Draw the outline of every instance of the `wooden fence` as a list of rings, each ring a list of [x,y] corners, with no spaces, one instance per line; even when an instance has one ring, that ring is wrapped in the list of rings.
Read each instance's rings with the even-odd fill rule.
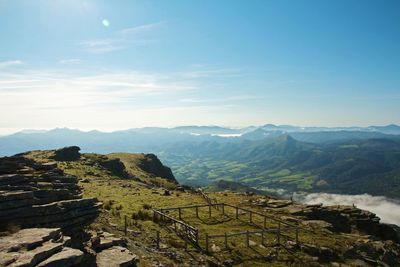
[[[198,246],[199,242],[199,233],[198,229],[182,221],[176,219],[166,214],[162,211],[154,209],[153,210],[153,220],[156,221],[156,217],[159,216],[160,221],[168,221],[172,223],[173,224],[173,228],[177,235],[189,241]]]
[[[223,238],[224,239],[224,243],[225,249],[229,249],[228,242],[229,237],[244,236],[245,236],[246,244],[247,247],[250,247],[250,236],[253,235],[261,235],[261,244],[265,246],[265,234],[268,233],[275,233],[277,237],[277,243],[280,244],[280,230],[276,229],[261,229],[263,230],[247,231],[243,232],[229,233],[225,232],[224,234],[210,235],[206,232],[205,239],[205,248],[206,252],[209,252],[209,247],[210,239],[217,238]]]
[[[298,244],[299,244],[299,227],[265,214],[248,209],[224,203],[218,203],[212,204],[193,205],[169,208],[157,209],[153,209],[154,217],[158,216],[161,221],[170,221],[174,226],[173,228],[178,235],[199,247],[199,233],[198,229],[182,221],[183,211],[187,209],[194,209],[197,218],[199,218],[199,208],[207,208],[209,217],[212,217],[212,208],[216,208],[224,215],[228,215],[228,208],[234,209],[235,218],[239,220],[239,212],[242,211],[246,212],[250,223],[262,229],[259,230],[241,232],[211,235],[207,233],[205,235],[205,248],[206,252],[209,252],[210,239],[223,238],[224,240],[225,248],[228,248],[228,241],[230,237],[241,236],[245,236],[246,240],[246,245],[250,246],[249,241],[250,235],[261,235],[261,244],[264,245],[265,238],[265,234],[272,233],[276,235],[276,240],[278,245],[282,245],[281,239],[291,240]],[[261,226],[254,223],[255,216],[261,216],[263,219],[263,225]],[[179,220],[165,213],[171,211],[177,211],[178,213]],[[277,223],[276,228],[271,227],[267,228],[267,220],[271,220]],[[291,229],[294,236],[289,234]]]

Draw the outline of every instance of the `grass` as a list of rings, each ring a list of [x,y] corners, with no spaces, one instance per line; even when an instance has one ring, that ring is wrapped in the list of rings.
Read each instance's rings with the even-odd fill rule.
[[[200,262],[208,258],[221,263],[232,258],[240,266],[265,266],[266,262],[264,257],[279,254],[279,260],[268,261],[268,266],[287,266],[285,259],[289,259],[299,266],[302,264],[301,260],[306,256],[303,252],[296,250],[290,252],[274,247],[276,240],[276,234],[267,234],[266,239],[268,246],[264,247],[259,246],[262,237],[253,235],[249,238],[258,244],[249,248],[245,247],[245,236],[229,238],[229,249],[225,251],[223,239],[211,239],[210,247],[214,244],[223,250],[208,256],[200,251],[191,251],[186,253],[182,250],[184,243],[171,229],[170,225],[161,226],[152,220],[152,208],[160,208],[175,207],[206,203],[199,193],[172,191],[169,182],[161,183],[156,187],[149,186],[159,179],[144,172],[136,164],[141,160],[142,154],[112,154],[108,156],[112,158],[118,157],[125,165],[128,172],[139,179],[129,179],[117,177],[96,163],[104,156],[93,154],[84,154],[82,160],[71,162],[59,162],[58,166],[68,174],[74,175],[81,179],[86,179],[90,182],[80,183],[84,197],[96,198],[103,203],[102,213],[93,227],[102,229],[116,223],[118,229],[123,229],[125,215],[127,217],[128,227],[134,231],[140,233],[129,242],[130,248],[142,257],[141,264],[150,264],[154,261],[160,261],[168,265],[188,266],[189,260],[194,258]],[[235,210],[225,207],[225,215],[216,209],[212,209],[212,217],[208,216],[208,206],[199,210],[200,219],[196,217],[194,209],[182,211],[182,219],[199,230],[199,243],[201,247],[205,248],[205,234],[216,234],[240,232],[259,229],[263,222],[263,217],[253,216],[253,224],[248,223],[248,214],[244,213],[239,215],[239,220],[235,219]],[[289,214],[283,209],[265,209],[251,205],[252,201],[260,197],[230,192],[215,192],[209,193],[210,197],[217,199],[219,203],[227,203],[251,209],[268,215],[274,218],[280,218]],[[315,243],[340,250],[340,245],[349,240],[346,236],[328,234],[323,230],[312,233],[305,231],[300,231],[299,237],[302,242]],[[152,252],[147,248],[155,246],[155,236],[157,231],[160,231],[162,242],[168,249],[180,254],[183,260],[179,264],[176,259],[171,259],[163,254]],[[305,174],[296,174],[286,171],[278,173],[279,180],[284,179],[288,182],[297,183],[300,179],[306,187],[313,180]],[[48,161],[52,153],[47,151],[42,152],[36,151],[31,153],[27,156],[43,162]],[[277,222],[273,220],[267,220],[267,228],[277,228]],[[178,218],[178,212],[170,212],[171,216]],[[170,190],[170,195],[165,195],[165,190]],[[294,236],[294,232],[290,231],[289,235]]]

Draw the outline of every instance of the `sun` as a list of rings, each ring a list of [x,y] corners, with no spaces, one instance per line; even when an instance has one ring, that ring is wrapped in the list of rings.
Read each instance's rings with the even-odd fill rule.
[[[109,27],[110,25],[109,21],[107,19],[103,19],[102,22],[102,23],[105,27]]]

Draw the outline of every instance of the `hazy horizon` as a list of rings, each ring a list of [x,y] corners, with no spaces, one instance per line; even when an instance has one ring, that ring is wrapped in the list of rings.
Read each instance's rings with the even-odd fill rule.
[[[70,128],[112,130],[149,126],[206,125],[260,125],[264,123],[318,126],[386,125],[392,123],[400,124],[400,87],[399,15],[400,5],[398,1],[338,1],[331,2],[311,1],[255,1],[251,2],[213,1],[83,1],[59,0],[17,1],[0,1],[0,17],[2,41],[0,45],[0,134],[21,129],[46,129],[66,126]]]
[[[263,123],[265,124],[255,125],[234,126],[228,125],[219,125],[209,124],[199,125],[191,124],[179,125],[165,126],[155,125],[139,127],[130,127],[118,129],[112,129],[90,128],[77,128],[62,126],[58,127],[46,128],[28,128],[8,129],[0,128],[0,136],[8,135],[20,132],[29,131],[49,131],[57,129],[61,129],[78,130],[84,132],[94,131],[109,132],[109,133],[114,132],[128,130],[132,129],[155,128],[161,128],[170,129],[178,127],[219,127],[233,129],[241,129],[249,127],[261,127],[267,125],[272,125],[280,127],[285,126],[290,126],[302,128],[317,128],[336,129],[341,128],[345,129],[356,128],[381,127],[383,127],[395,125],[400,127],[400,125],[393,123],[382,125],[368,125],[362,126],[358,125],[346,126],[334,126],[312,125],[297,125],[283,124]]]

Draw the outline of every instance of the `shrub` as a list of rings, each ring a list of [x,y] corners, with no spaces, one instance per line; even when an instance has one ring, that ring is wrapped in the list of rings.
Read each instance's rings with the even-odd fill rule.
[[[111,210],[111,209],[115,202],[114,200],[106,200],[105,202],[104,200],[103,208],[107,210]]]
[[[152,218],[151,214],[148,212],[144,210],[139,210],[139,211],[135,213],[136,212],[132,213],[132,214],[131,218],[135,220],[151,220]]]
[[[143,204],[143,208],[146,210],[150,210],[152,207],[152,205],[145,203],[147,204]]]

